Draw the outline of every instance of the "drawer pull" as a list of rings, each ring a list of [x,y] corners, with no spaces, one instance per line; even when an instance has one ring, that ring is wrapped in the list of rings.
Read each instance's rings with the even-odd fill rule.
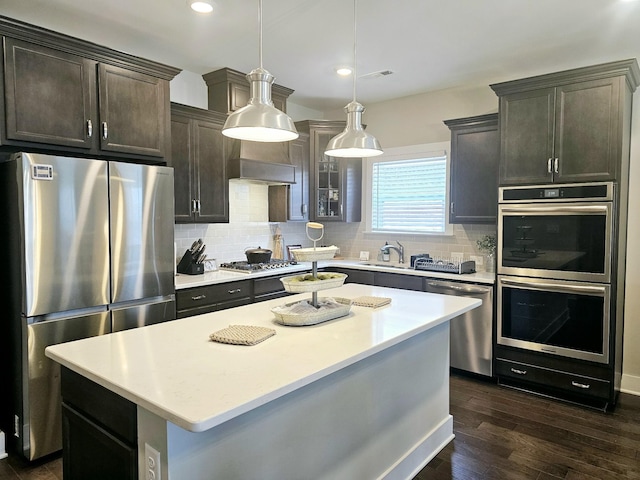
[[[514,373],[520,375],[526,375],[527,373],[527,371],[526,370],[522,370],[516,369],[512,367],[510,369],[512,373]]]
[[[206,299],[206,295],[202,294],[201,295],[193,296],[190,298],[194,301],[202,300]]]
[[[590,385],[589,384],[585,384],[574,381],[571,382],[572,386],[577,387],[583,389],[589,389],[590,387]]]
[[[231,294],[240,293],[241,291],[241,290],[239,287],[238,289],[228,290],[228,293]]]

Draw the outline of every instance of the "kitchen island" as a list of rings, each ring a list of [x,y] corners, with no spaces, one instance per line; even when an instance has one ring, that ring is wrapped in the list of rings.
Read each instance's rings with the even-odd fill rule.
[[[46,348],[48,356],[61,364],[68,373],[87,379],[136,407],[137,478],[147,478],[150,447],[159,453],[160,463],[154,466],[162,479],[299,479],[411,478],[453,438],[452,419],[449,413],[449,320],[481,304],[480,300],[385,288],[352,284],[320,292],[320,296],[350,298],[372,296],[392,298],[390,304],[376,309],[353,305],[350,315],[313,326],[293,327],[276,324],[270,309],[283,304],[283,298]],[[210,342],[209,335],[232,324],[273,327],[277,334],[252,347]],[[65,480],[75,479],[67,459],[75,456],[65,451]],[[286,297],[286,303],[309,299],[310,293]],[[76,449],[72,440],[65,437],[65,450]]]

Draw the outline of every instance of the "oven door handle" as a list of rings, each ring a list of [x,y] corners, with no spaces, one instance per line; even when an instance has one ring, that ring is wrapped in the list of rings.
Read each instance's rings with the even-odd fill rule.
[[[522,214],[551,213],[570,213],[593,214],[608,214],[608,205],[576,205],[546,206],[517,206],[501,205],[501,213],[506,213],[522,215]]]
[[[596,286],[568,285],[553,284],[549,283],[533,282],[519,281],[507,279],[502,279],[501,282],[504,285],[527,288],[544,289],[560,292],[597,295],[603,297],[606,295],[606,290],[604,287]]]

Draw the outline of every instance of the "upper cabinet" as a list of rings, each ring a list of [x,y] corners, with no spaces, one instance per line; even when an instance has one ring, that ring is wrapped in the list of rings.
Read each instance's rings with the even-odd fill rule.
[[[498,128],[498,113],[444,121],[451,131],[451,158],[449,222],[453,224],[482,223],[496,223],[498,192],[499,135]]]
[[[632,94],[640,81],[640,73],[636,59],[631,59],[492,85],[491,86],[499,97],[500,149],[499,185],[560,183],[619,180],[624,173],[622,158],[628,158]]]
[[[4,128],[0,130],[0,144],[21,148],[33,148],[113,158],[121,158],[162,163],[170,148],[169,82],[180,70],[158,64],[8,19],[2,18],[0,22],[0,32],[3,36],[3,74]]]
[[[208,88],[208,109],[218,111],[224,113],[231,113],[247,105],[250,98],[250,86],[245,74],[228,68],[223,68],[203,75],[203,78]],[[295,91],[281,85],[273,84],[271,90],[271,96],[273,104],[278,109],[286,113],[286,104],[287,98]]]
[[[229,221],[228,194],[228,184],[226,168],[228,143],[221,131],[227,115],[180,104],[171,103],[171,155],[168,165],[174,167],[175,201],[175,223],[224,223]]]
[[[277,185],[269,186],[269,221],[274,222],[299,221],[309,221],[309,173],[310,167],[309,144],[309,134],[299,131],[299,137],[289,142],[289,159],[294,168],[294,175],[295,183],[284,185]]]
[[[342,121],[308,121],[296,122],[297,131],[309,134],[310,170],[309,169],[310,199],[309,220],[320,222],[361,222],[362,168],[362,158],[341,158],[331,157],[324,154],[325,149],[330,139],[344,130],[346,122]]]

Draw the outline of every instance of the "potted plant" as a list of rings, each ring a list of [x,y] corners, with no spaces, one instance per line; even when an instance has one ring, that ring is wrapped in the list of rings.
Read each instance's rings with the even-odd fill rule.
[[[487,258],[486,271],[489,272],[495,272],[495,263],[496,241],[496,237],[493,235],[486,235],[478,239],[476,243],[478,248],[482,252],[486,253]]]

